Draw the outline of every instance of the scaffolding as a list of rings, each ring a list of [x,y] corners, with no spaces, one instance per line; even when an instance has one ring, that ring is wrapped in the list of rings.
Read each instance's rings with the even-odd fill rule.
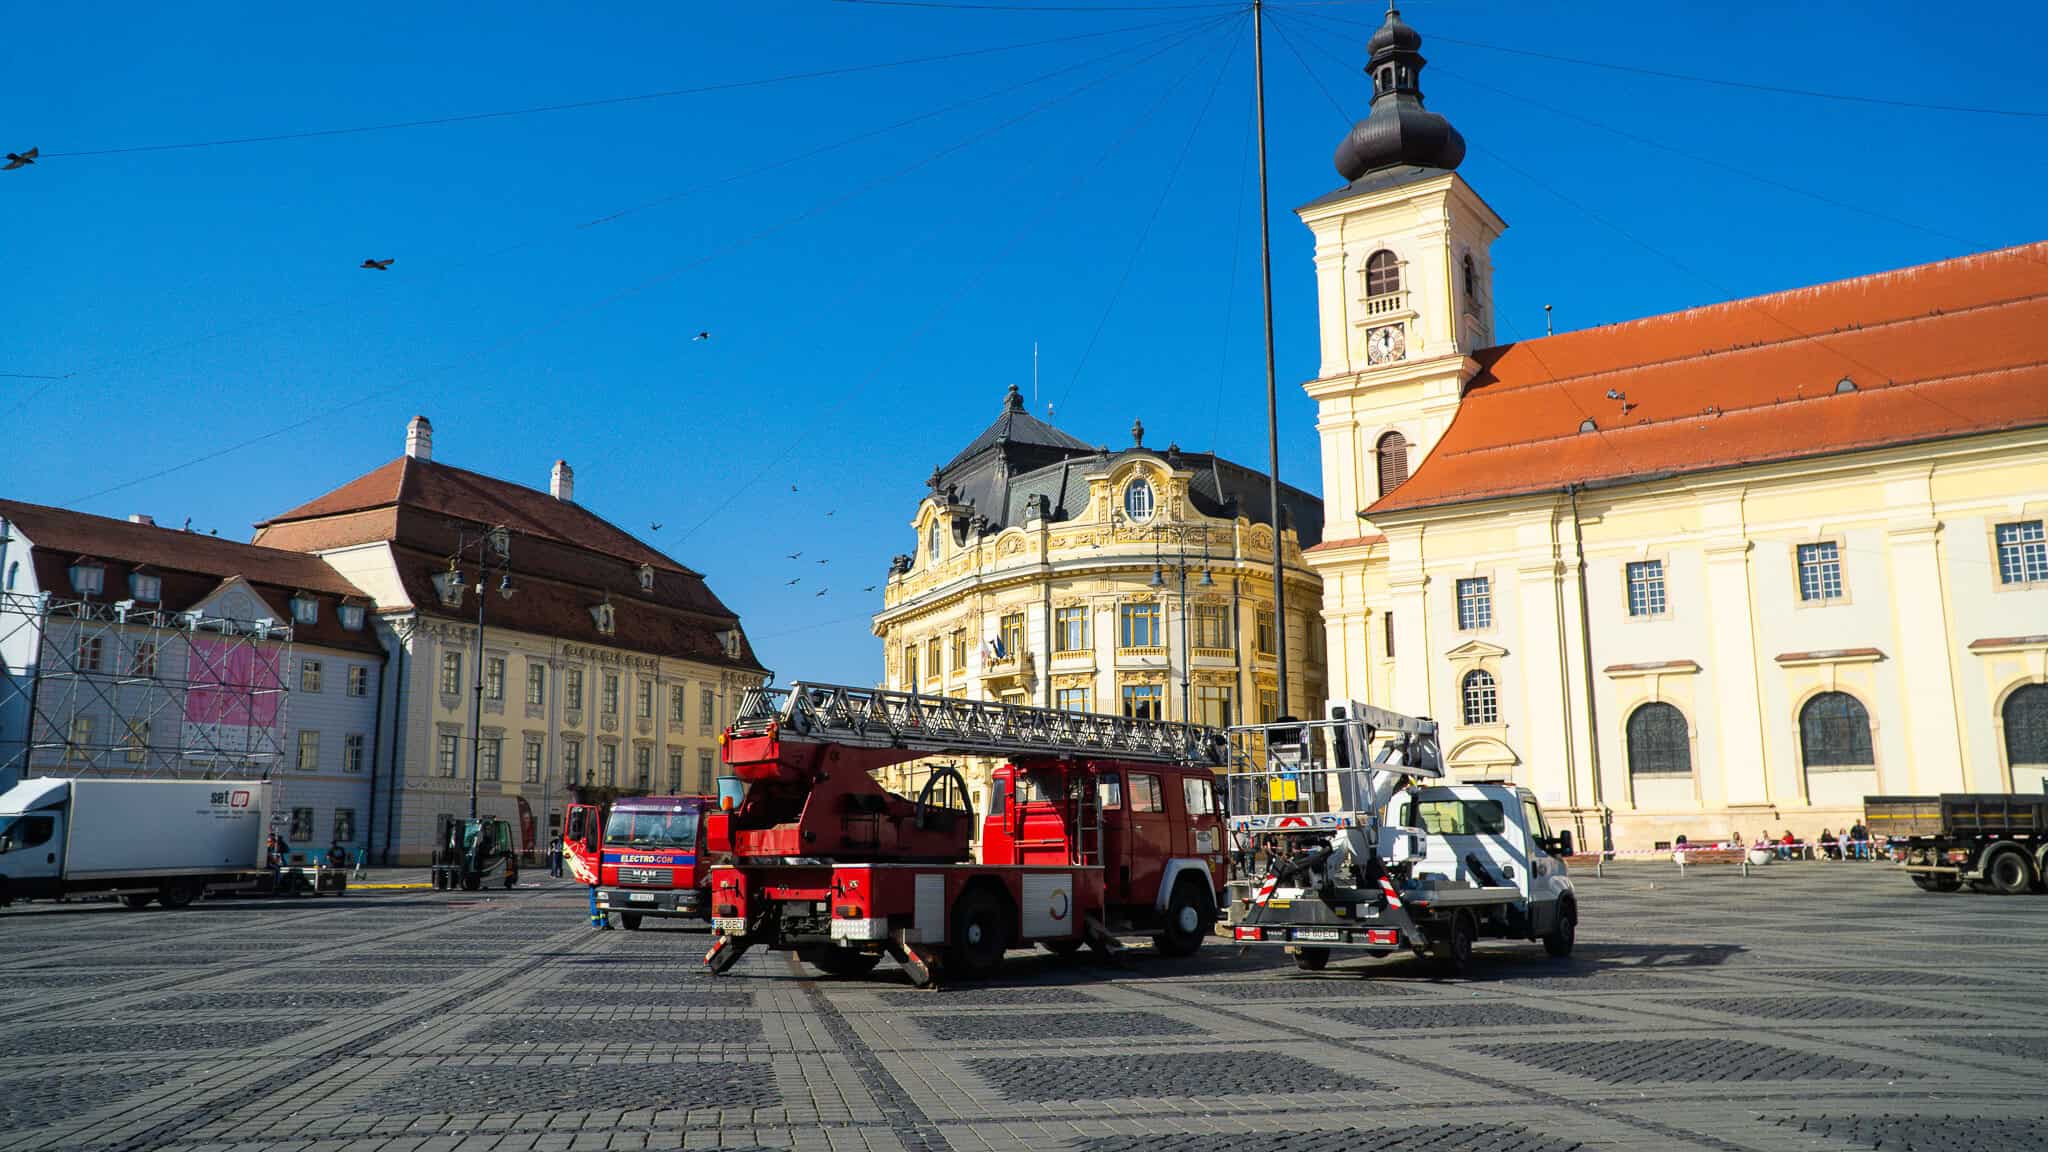
[[[274,619],[238,620],[144,606],[134,601],[113,602],[0,592],[0,659],[6,678],[0,686],[0,783],[47,775],[158,778],[267,778],[286,764],[292,628]]]

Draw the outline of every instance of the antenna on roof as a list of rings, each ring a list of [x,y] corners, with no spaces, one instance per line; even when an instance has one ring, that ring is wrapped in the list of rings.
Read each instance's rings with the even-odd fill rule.
[[[1546,322],[1546,336],[1553,335],[1552,324],[1552,305],[1547,303],[1544,306]]]

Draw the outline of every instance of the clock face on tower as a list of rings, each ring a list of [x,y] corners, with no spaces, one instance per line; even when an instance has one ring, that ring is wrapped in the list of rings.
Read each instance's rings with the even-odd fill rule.
[[[1393,363],[1405,359],[1405,332],[1403,326],[1396,324],[1369,329],[1367,335],[1367,364],[1376,366]]]

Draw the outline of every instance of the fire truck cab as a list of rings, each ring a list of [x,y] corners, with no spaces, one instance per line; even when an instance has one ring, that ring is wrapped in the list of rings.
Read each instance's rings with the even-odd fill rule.
[[[703,893],[708,880],[702,841],[702,816],[710,800],[705,796],[623,797],[604,810],[594,805],[574,805],[569,809],[564,842],[565,863],[576,879],[596,887],[597,908],[608,915],[616,914],[625,930],[638,930],[645,917],[707,919],[709,906]]]

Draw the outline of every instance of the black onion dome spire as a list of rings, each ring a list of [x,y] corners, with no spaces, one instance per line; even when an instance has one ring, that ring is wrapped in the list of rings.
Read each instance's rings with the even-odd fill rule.
[[[1342,178],[1352,182],[1369,172],[1401,164],[1450,170],[1457,167],[1466,152],[1463,138],[1444,117],[1424,109],[1418,74],[1427,62],[1420,53],[1421,35],[1401,20],[1398,10],[1390,5],[1385,21],[1368,42],[1370,60],[1367,71],[1375,83],[1370,115],[1356,124],[1335,151],[1335,164]]]

